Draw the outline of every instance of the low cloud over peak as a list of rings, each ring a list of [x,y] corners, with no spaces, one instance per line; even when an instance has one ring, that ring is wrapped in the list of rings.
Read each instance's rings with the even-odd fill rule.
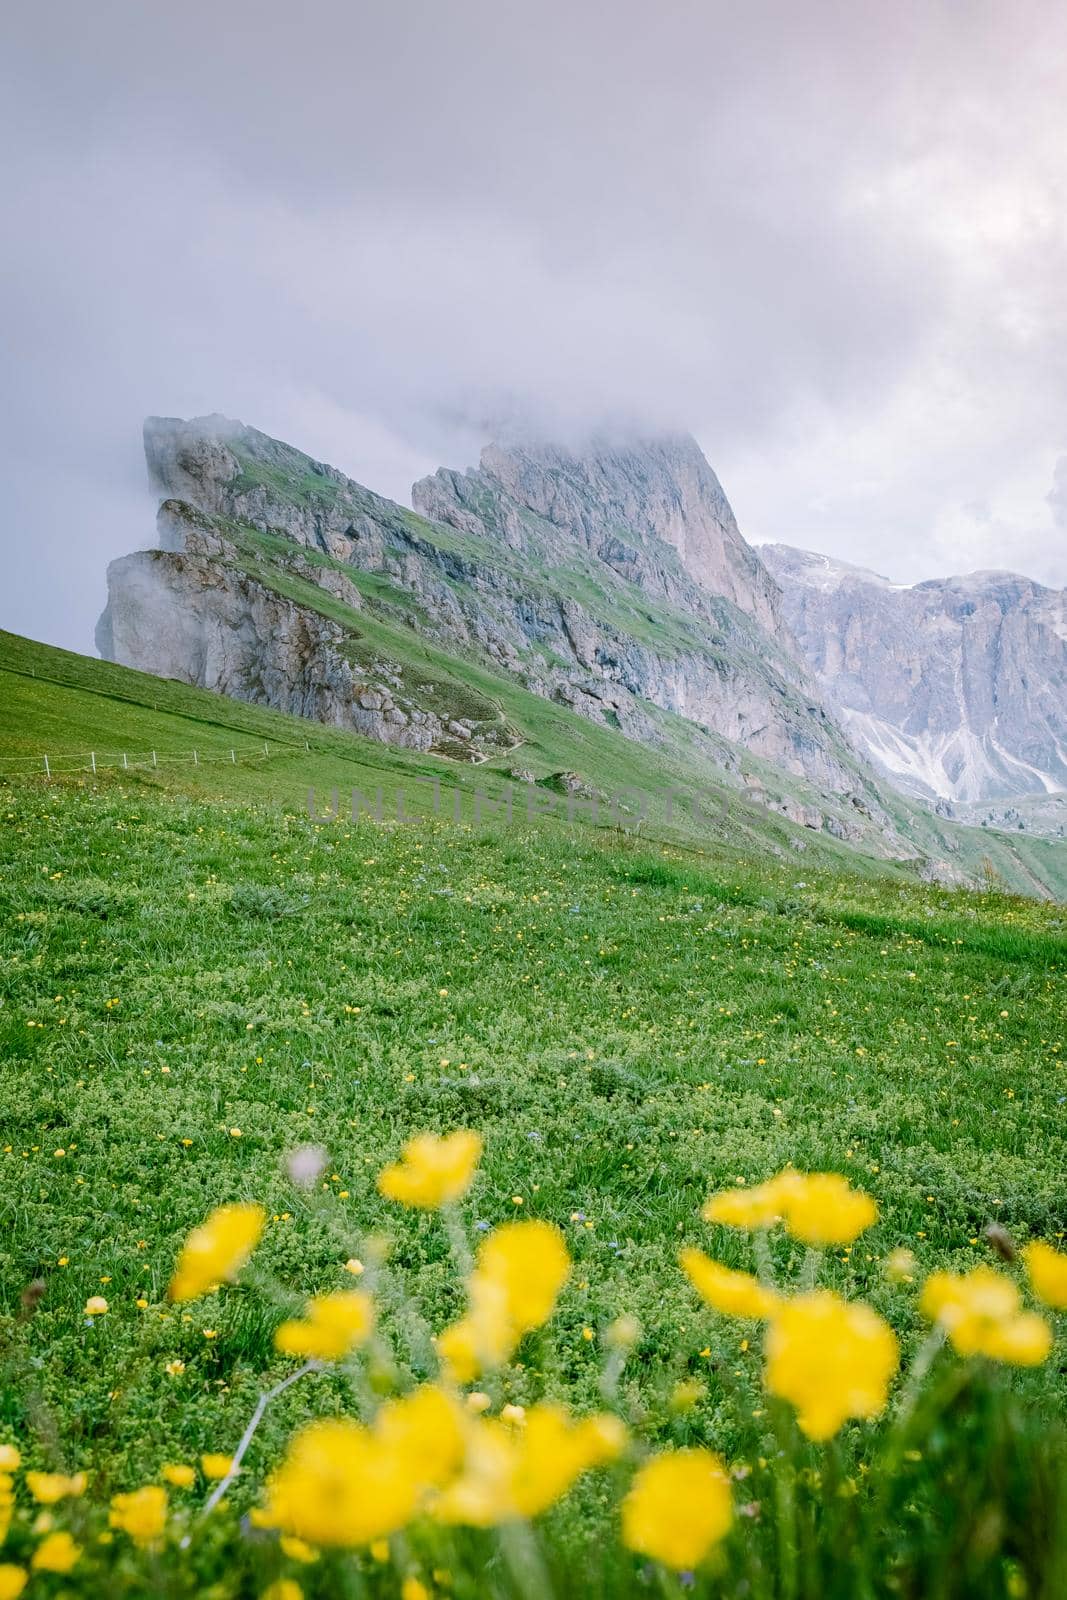
[[[756,6],[701,4],[509,7],[476,0],[355,8],[341,4],[148,7],[112,0],[89,10],[59,0],[9,18],[0,111],[8,148],[22,152],[8,194],[3,306],[8,348],[1,445],[7,504],[7,627],[88,649],[108,558],[151,540],[152,509],[138,452],[144,414],[225,412],[284,437],[394,498],[438,464],[469,466],[490,433],[578,434],[604,425],[695,433],[730,496],[744,532],[883,567],[905,581],[982,567],[1011,567],[1063,585],[1067,369],[1067,121],[1060,82],[1067,18],[1047,3],[963,15],[955,4]]]

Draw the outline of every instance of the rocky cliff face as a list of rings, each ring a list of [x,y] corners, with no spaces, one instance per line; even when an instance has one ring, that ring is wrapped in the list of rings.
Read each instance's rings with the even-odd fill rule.
[[[514,448],[491,445],[483,451],[479,469],[462,474],[445,468],[413,486],[413,503],[425,516],[481,536],[493,535],[536,559],[567,558],[577,543],[626,581],[714,620],[717,612],[708,597],[724,597],[778,638],[783,634],[778,587],[760,560],[743,539],[720,483],[691,436],[672,436],[621,445],[594,441],[582,455],[549,444]]]
[[[924,796],[971,802],[1067,789],[1067,596],[1011,573],[983,572],[904,587],[859,568],[781,545],[768,545],[760,552],[782,587],[785,617],[829,698],[840,711],[857,743],[903,788]]]
[[[476,724],[442,718],[409,701],[389,661],[362,661],[353,656],[348,629],[242,571],[239,550],[208,517],[197,517],[181,502],[165,501],[157,520],[161,548],[135,553],[114,562],[109,569],[109,604],[98,624],[96,641],[102,657],[130,665],[150,664],[152,673],[361,733],[388,744],[417,749],[466,754],[484,748]],[[350,606],[360,606],[359,592],[344,575],[322,568],[322,586]]]

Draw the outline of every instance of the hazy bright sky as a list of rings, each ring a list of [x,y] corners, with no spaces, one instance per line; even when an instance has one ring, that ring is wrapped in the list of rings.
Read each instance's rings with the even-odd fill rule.
[[[1057,1],[859,0],[721,4],[714,0],[231,0],[161,5],[149,0],[40,0],[9,10],[0,30],[0,134],[7,159],[0,306],[6,354],[0,373],[1,626],[89,650],[109,558],[152,543],[154,508],[145,485],[139,433],[143,415],[224,412],[282,436],[396,499],[437,464],[470,465],[494,428],[572,431],[612,420],[693,431],[721,478],[748,539],[797,543],[872,566],[899,581],[998,566],[1067,586],[1067,9]]]

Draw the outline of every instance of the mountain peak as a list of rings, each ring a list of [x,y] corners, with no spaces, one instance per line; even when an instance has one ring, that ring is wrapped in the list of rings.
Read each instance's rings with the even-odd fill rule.
[[[707,595],[723,596],[777,635],[782,630],[777,585],[740,532],[725,493],[694,438],[684,434],[591,437],[583,447],[543,440],[489,445],[483,450],[479,467],[462,474],[445,468],[413,485],[413,505],[432,519],[474,532],[491,530],[519,548],[537,546],[548,555],[577,540],[628,580],[659,594],[677,595],[686,581]]]

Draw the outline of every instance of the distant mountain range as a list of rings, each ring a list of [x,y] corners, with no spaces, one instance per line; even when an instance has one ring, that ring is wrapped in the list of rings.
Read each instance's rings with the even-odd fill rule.
[[[857,566],[773,543],[758,551],[782,589],[784,616],[833,707],[860,748],[902,789],[929,798],[973,803],[1067,790],[1067,595],[1010,572],[985,571],[902,587]]]

